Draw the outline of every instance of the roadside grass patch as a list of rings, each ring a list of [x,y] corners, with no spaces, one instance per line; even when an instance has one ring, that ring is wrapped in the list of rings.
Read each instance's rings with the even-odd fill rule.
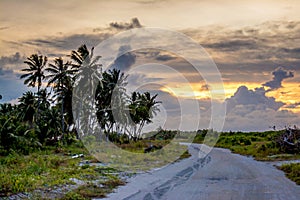
[[[101,180],[105,181],[111,179],[118,179],[114,176],[106,173],[113,170],[109,170],[105,168],[101,171],[101,167],[91,166],[79,166],[79,163],[83,158],[71,158],[71,155],[78,153],[84,153],[85,157],[84,159],[87,159],[92,156],[87,155],[87,151],[79,146],[71,146],[69,147],[64,147],[57,154],[55,148],[33,153],[25,156],[14,153],[12,153],[4,157],[0,157],[0,197],[8,196],[14,194],[22,192],[31,192],[37,189],[44,190],[48,190],[56,186],[70,184],[76,184],[71,180],[75,178],[82,181]]]
[[[116,179],[111,179],[104,182],[99,185],[93,184],[95,183],[90,183],[80,186],[76,189],[66,194],[64,198],[61,199],[66,200],[77,199],[79,200],[95,198],[102,198],[106,197],[106,194],[111,193],[113,190],[115,188],[122,185],[125,185],[125,182],[119,179],[114,178]]]
[[[282,131],[268,131],[264,132],[225,132],[221,134],[215,146],[217,147],[226,148],[230,149],[233,153],[237,153],[242,155],[253,156],[256,160],[267,161],[283,160],[290,159],[288,160],[296,159],[300,158],[300,154],[289,154],[289,156],[275,156],[278,155],[282,155],[282,152],[279,147],[276,143],[276,139],[284,132]],[[202,138],[200,134],[198,141]]]
[[[284,171],[286,175],[289,179],[293,181],[297,184],[300,185],[300,163],[294,163],[290,164],[285,164],[279,167],[278,168],[283,171]]]

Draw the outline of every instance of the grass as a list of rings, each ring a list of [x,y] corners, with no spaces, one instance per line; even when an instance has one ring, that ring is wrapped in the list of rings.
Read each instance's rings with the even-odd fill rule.
[[[75,184],[71,178],[75,178],[79,180],[87,181],[96,180],[108,181],[112,179],[116,182],[118,178],[108,173],[114,169],[99,168],[99,167],[85,165],[80,167],[79,162],[84,158],[71,158],[71,155],[80,153],[85,155],[84,159],[93,159],[88,154],[87,150],[81,145],[73,145],[68,147],[58,148],[50,148],[43,151],[33,153],[25,156],[12,153],[4,157],[0,157],[0,197],[7,196],[17,193],[24,192],[31,192],[37,189],[44,190],[48,190],[57,186],[69,184]]]
[[[265,161],[286,160],[300,159],[300,154],[287,154],[281,151],[276,143],[276,139],[283,131],[267,131],[265,132],[227,132],[221,133],[215,146],[216,147],[226,148],[230,149],[233,153],[237,153],[243,155],[249,156],[253,156],[257,160]],[[202,134],[197,134],[193,142],[199,143],[203,143],[204,137]]]
[[[85,199],[98,198],[102,198],[106,197],[107,194],[112,192],[114,188],[119,187],[117,186],[123,185],[126,183],[121,180],[117,179],[110,179],[112,180],[108,180],[102,183],[102,186],[101,186],[91,183],[86,184],[79,187],[73,191],[67,193],[63,199],[64,200],[68,200],[79,199],[77,200]]]
[[[181,155],[187,150],[187,147],[179,144],[179,142],[167,139],[166,140],[152,139],[153,140],[147,139],[139,140],[135,142],[131,140],[129,143],[117,144],[107,143],[106,140],[99,140],[94,136],[88,136],[85,138],[83,138],[83,142],[90,151],[93,156],[105,163],[109,163],[111,167],[119,169],[123,171],[129,171],[133,172],[140,171],[145,171],[164,166],[177,160],[181,159]],[[149,153],[144,153],[145,149],[152,145],[153,149]]]
[[[151,143],[154,146],[162,147],[170,143],[170,140],[139,140],[135,142],[133,141],[129,142],[131,143],[125,144],[115,144],[119,147],[127,151],[133,152],[136,153],[144,153],[144,149],[150,146]]]
[[[285,172],[286,176],[297,184],[300,185],[300,163],[294,163],[290,164],[285,164],[279,167],[278,168],[283,171]]]
[[[19,193],[31,193],[40,198],[42,198],[36,191],[50,191],[64,185],[75,185],[74,179],[80,180],[85,182],[85,184],[81,185],[76,189],[68,192],[61,199],[90,199],[96,197],[104,197],[116,187],[125,183],[117,177],[115,168],[108,167],[99,167],[87,165],[78,166],[81,160],[88,160],[91,162],[96,162],[97,160],[91,156],[81,143],[75,143],[77,144],[61,147],[52,147],[26,155],[20,155],[16,153],[11,153],[7,156],[0,156],[0,198]],[[151,144],[158,146],[163,146],[169,143],[169,141],[147,140],[136,141],[128,144],[123,144],[119,146],[129,152],[139,153],[134,157],[144,163],[147,158],[150,163],[151,159],[156,156],[157,152],[155,152],[144,154],[143,151]],[[178,159],[178,160],[190,157],[191,156],[186,150]],[[75,154],[84,154],[84,158],[71,158]]]

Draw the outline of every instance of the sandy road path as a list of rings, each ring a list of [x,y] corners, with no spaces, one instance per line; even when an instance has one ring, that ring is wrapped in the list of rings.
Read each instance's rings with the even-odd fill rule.
[[[283,172],[277,169],[270,164],[256,161],[250,158],[231,153],[229,150],[214,148],[205,158],[199,159],[198,155],[199,151],[199,145],[190,145],[189,150],[192,155],[191,157],[158,170],[147,173],[141,174],[129,179],[126,185],[118,188],[115,193],[110,194],[107,199],[126,200],[145,200],[168,199],[172,200],[199,199],[206,199],[213,200],[217,199],[224,200],[230,199],[245,200],[249,199],[258,200],[300,200],[300,187],[286,178]]]

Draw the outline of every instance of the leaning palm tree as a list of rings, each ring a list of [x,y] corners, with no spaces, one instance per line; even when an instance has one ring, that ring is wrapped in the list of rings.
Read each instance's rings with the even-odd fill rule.
[[[45,78],[43,69],[46,65],[47,61],[47,57],[45,56],[40,55],[36,54],[33,54],[29,57],[28,57],[26,61],[23,62],[28,65],[29,68],[25,68],[21,70],[28,73],[21,75],[21,79],[25,78],[24,84],[28,85],[30,87],[35,87],[37,84],[37,91],[38,95],[40,93],[40,89],[42,85],[42,80]],[[38,97],[38,113],[39,111],[39,95]]]
[[[72,62],[68,62],[64,63],[63,59],[61,57],[55,59],[53,64],[50,63],[49,66],[45,70],[50,74],[45,78],[48,79],[48,86],[52,85],[54,89],[56,97],[61,103],[61,122],[62,132],[64,135],[64,106],[65,102],[64,102],[66,94],[67,93],[65,88],[68,88],[68,82],[73,74],[74,74],[74,70],[70,69],[71,63]]]
[[[141,132],[145,124],[148,124],[152,122],[152,118],[156,115],[159,110],[158,104],[162,103],[160,101],[156,101],[157,94],[153,96],[148,92],[142,93],[142,94],[138,92],[133,92],[130,101],[129,110],[130,108],[130,116],[133,124],[131,124],[133,130],[132,130],[134,138],[133,139],[135,140],[140,138],[141,134]]]

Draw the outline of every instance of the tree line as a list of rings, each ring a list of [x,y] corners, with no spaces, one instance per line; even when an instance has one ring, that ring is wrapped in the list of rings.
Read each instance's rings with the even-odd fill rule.
[[[78,133],[74,126],[74,122],[72,104],[73,92],[75,84],[82,84],[85,88],[81,92],[92,90],[91,84],[91,75],[96,71],[100,71],[93,99],[96,116],[96,121],[107,137],[112,140],[116,140],[116,137],[125,137],[128,141],[133,140],[137,140],[141,138],[144,125],[151,122],[158,109],[160,102],[156,100],[157,95],[151,95],[150,92],[133,92],[131,95],[126,93],[127,76],[118,69],[109,69],[102,72],[102,66],[98,63],[102,56],[93,56],[93,47],[90,51],[85,44],[72,51],[65,61],[62,57],[55,58],[52,62],[49,62],[47,56],[35,54],[28,57],[24,62],[26,67],[21,70],[24,72],[20,77],[28,87],[36,88],[38,92],[27,91],[18,99],[18,103],[14,105],[7,103],[0,104],[0,154],[6,154],[12,151],[27,153],[48,145],[60,145],[72,143],[78,137]],[[118,120],[113,117],[117,114]],[[113,94],[117,91],[117,95]]]

